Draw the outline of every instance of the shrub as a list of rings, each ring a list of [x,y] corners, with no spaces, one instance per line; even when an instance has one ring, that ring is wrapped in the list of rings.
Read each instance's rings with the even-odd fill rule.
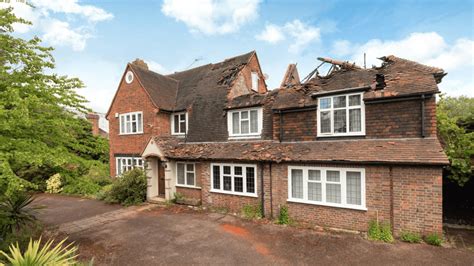
[[[136,168],[132,170],[125,173],[114,182],[110,190],[106,195],[105,200],[112,203],[120,203],[126,206],[138,204],[144,202],[146,199],[146,195],[147,183],[145,174],[143,170]]]
[[[184,195],[182,193],[176,192],[175,191],[173,199],[170,201],[173,203],[177,203],[177,202],[182,200],[184,199]]]
[[[59,193],[63,190],[62,189],[61,175],[58,173],[50,177],[46,182],[46,192],[56,194],[54,193]]]
[[[6,233],[0,240],[0,250],[7,252],[9,248],[10,244],[14,243],[18,244],[21,250],[25,250],[26,249],[31,238],[36,239],[40,237],[43,231],[43,225],[39,222],[33,222],[32,224],[27,226],[23,226],[20,230],[17,230],[13,233]]]
[[[280,208],[280,211],[278,219],[278,224],[290,224],[290,219],[288,211],[288,206],[284,205],[283,204]]]
[[[437,246],[441,246],[442,242],[443,242],[442,237],[435,233],[433,233],[428,235],[425,238],[425,242],[431,245]]]
[[[411,232],[407,232],[403,231],[400,234],[400,239],[405,242],[414,243],[420,243],[422,240],[421,236],[419,234]]]
[[[96,199],[101,200],[106,200],[109,193],[113,186],[113,184],[111,184],[103,186],[100,190],[96,195]]]
[[[36,218],[33,213],[36,208],[29,206],[33,201],[34,197],[30,194],[20,192],[15,195],[8,196],[3,198],[0,202],[0,233],[2,237],[4,237],[9,234],[14,234],[19,231],[24,227],[31,225],[36,222]]]
[[[100,191],[101,187],[101,186],[97,184],[90,179],[85,177],[80,177],[78,178],[69,178],[68,182],[67,183],[63,188],[62,193],[71,195],[75,195],[94,196]]]
[[[389,243],[394,241],[393,236],[391,231],[391,227],[389,223],[380,223],[376,221],[371,221],[369,224],[368,234],[368,238],[371,240],[376,240],[385,242]]]
[[[261,206],[260,204],[255,205],[247,204],[243,206],[242,210],[242,214],[245,218],[250,219],[259,219],[263,217]]]
[[[63,246],[66,239],[63,240],[53,247],[53,241],[51,240],[47,241],[43,246],[41,243],[41,238],[35,241],[31,240],[30,241],[26,250],[22,254],[22,252],[18,244],[9,246],[9,253],[1,251],[0,252],[8,262],[10,265],[75,265],[78,263],[76,259],[77,257],[76,253],[78,249],[72,243],[64,247]]]

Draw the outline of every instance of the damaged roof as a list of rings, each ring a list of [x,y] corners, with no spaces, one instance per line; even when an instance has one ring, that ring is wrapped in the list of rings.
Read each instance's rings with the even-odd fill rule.
[[[389,139],[370,139],[293,142],[262,141],[240,142],[184,143],[177,139],[164,137],[154,137],[154,144],[163,152],[165,157],[170,159],[193,160],[221,160],[244,161],[293,162],[357,163],[423,165],[447,165],[449,162],[437,138]]]
[[[373,100],[378,98],[397,97],[424,93],[430,94],[439,92],[437,84],[441,82],[443,77],[447,74],[443,69],[428,66],[391,55],[379,58],[383,61],[382,66],[365,69],[349,63],[331,59],[321,58],[324,62],[328,62],[338,64],[335,69],[326,76],[315,75],[305,82],[297,86],[280,88],[274,104],[272,108],[277,109],[303,107],[311,105],[316,105],[316,99],[311,99],[311,94],[318,93],[336,91],[351,88],[371,87],[364,93],[364,100]],[[383,90],[375,90],[375,79],[377,74],[383,75],[385,83]]]

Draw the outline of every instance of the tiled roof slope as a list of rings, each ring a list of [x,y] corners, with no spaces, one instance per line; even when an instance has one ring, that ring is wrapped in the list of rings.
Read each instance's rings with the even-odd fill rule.
[[[341,68],[332,72],[329,76],[324,77],[316,76],[305,83],[291,88],[284,88],[280,89],[273,107],[275,109],[280,109],[296,107],[302,107],[310,105],[316,105],[316,100],[310,98],[311,93],[332,91],[350,88],[369,86],[373,87],[376,74],[384,74],[386,86],[382,92],[372,89],[365,93],[364,99],[367,100],[384,97],[392,97],[426,93],[435,93],[439,92],[437,85],[446,74],[442,69],[428,66],[412,61],[400,58],[391,55],[380,58],[383,62],[382,67],[374,67],[369,69],[355,68]]]
[[[448,161],[439,142],[436,138],[391,139],[367,139],[322,141],[283,143],[273,141],[231,142],[199,143],[183,143],[176,139],[155,137],[154,140],[159,149],[164,152],[165,157],[172,159],[193,160],[216,160],[294,162],[357,163],[423,165],[447,165]]]

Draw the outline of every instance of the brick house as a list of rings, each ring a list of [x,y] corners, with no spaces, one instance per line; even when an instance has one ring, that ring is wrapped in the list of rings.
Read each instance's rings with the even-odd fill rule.
[[[448,162],[437,139],[435,94],[439,92],[437,85],[445,74],[442,69],[430,67],[393,56],[383,57],[382,67],[363,69],[345,62],[323,59],[332,64],[331,73],[326,76],[319,76],[316,71],[301,82],[295,65],[290,65],[279,89],[268,90],[255,51],[217,63],[206,65],[169,75],[161,75],[148,70],[142,60],[128,64],[107,116],[110,123],[110,141],[111,175],[115,176],[133,167],[147,167],[148,184],[147,195],[150,199],[157,197],[171,199],[179,193],[206,206],[223,207],[238,213],[246,205],[260,206],[265,216],[269,218],[278,216],[281,206],[287,206],[290,215],[293,219],[324,227],[366,231],[371,220],[377,219],[391,223],[395,235],[403,229],[423,233],[442,232],[442,169]]]

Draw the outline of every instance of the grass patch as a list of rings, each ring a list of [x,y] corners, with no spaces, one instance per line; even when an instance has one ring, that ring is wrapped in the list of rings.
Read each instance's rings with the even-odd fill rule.
[[[404,242],[413,243],[421,243],[422,239],[422,238],[420,234],[406,231],[402,231],[400,234],[400,240]]]
[[[437,246],[441,246],[441,245],[443,241],[442,237],[435,233],[434,233],[427,235],[425,238],[425,242],[431,245]]]
[[[376,221],[371,221],[369,224],[368,234],[368,238],[371,240],[382,241],[388,243],[390,243],[394,241],[393,235],[392,235],[390,223],[380,223]]]
[[[241,211],[243,216],[247,219],[261,219],[263,216],[262,209],[260,205],[260,204],[255,205],[247,204],[243,206],[242,211]]]

